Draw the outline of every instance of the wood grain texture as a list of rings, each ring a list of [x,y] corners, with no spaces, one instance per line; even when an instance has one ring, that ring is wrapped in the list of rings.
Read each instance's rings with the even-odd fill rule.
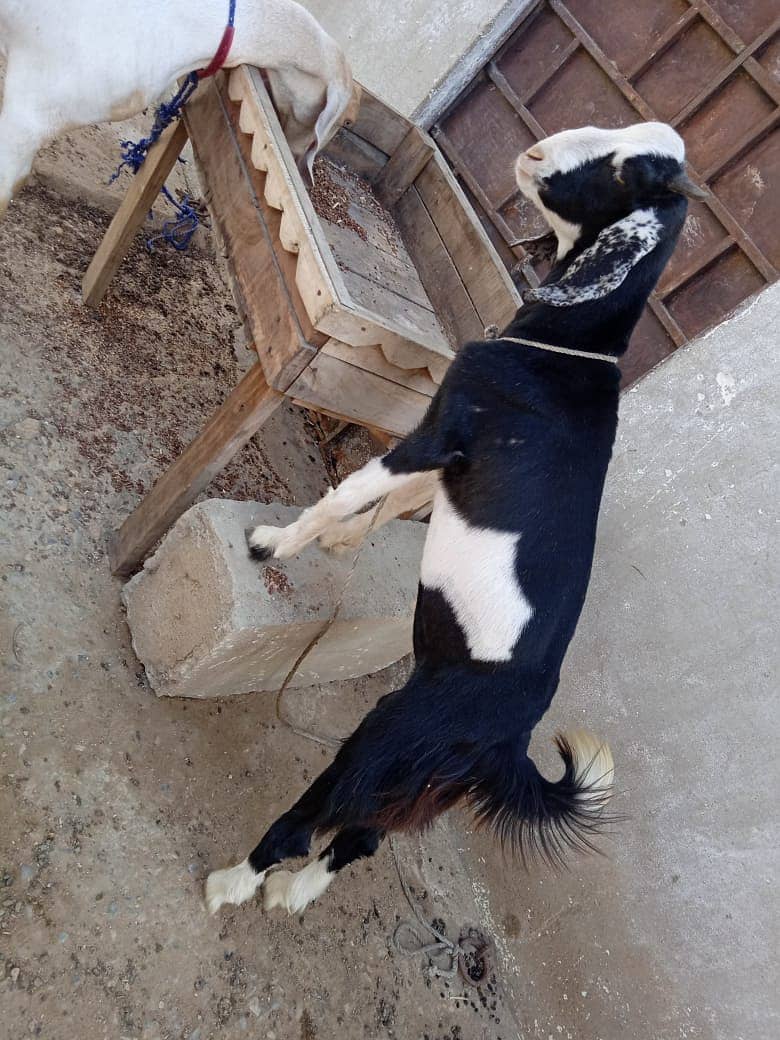
[[[420,422],[430,402],[430,397],[352,365],[334,356],[321,353],[290,388],[289,395],[297,403],[337,418],[366,425],[398,437],[404,437]]]
[[[156,143],[150,148],[144,163],[132,179],[126,195],[111,222],[84,276],[82,283],[83,302],[88,306],[97,307],[126,254],[137,232],[145,221],[147,215],[172,169],[187,139],[187,131],[183,123],[178,120],[166,129]]]
[[[505,325],[511,320],[520,304],[520,297],[494,248],[447,165],[437,151],[416,179],[415,186],[448,252],[473,303],[483,327],[490,324]]]
[[[326,337],[314,330],[293,280],[289,283],[296,260],[279,245],[280,215],[263,200],[264,176],[246,161],[252,140],[237,130],[238,109],[224,95],[224,82],[203,83],[185,113],[196,158],[206,189],[206,199],[221,239],[251,338],[254,342],[267,380],[276,389],[285,390],[309,361]]]
[[[382,203],[389,208],[393,208],[403,194],[415,180],[435,152],[435,144],[428,134],[413,126],[378,175],[375,185],[377,194]]]
[[[133,573],[158,541],[240,449],[244,446],[284,399],[284,395],[269,387],[263,374],[261,365],[257,364],[247,374],[229,396],[204,429],[160,478],[116,534],[109,549],[109,556],[112,573],[126,577]]]
[[[396,216],[406,244],[430,300],[451,342],[456,348],[469,340],[482,338],[484,327],[454,263],[443,243],[437,229],[416,188],[412,187],[400,199],[396,209]]]

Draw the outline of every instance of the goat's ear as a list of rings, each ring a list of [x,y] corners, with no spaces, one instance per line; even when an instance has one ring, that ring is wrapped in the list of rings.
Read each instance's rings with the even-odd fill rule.
[[[353,107],[355,96],[359,105],[359,94],[355,94],[351,86],[341,82],[331,82],[327,89],[325,105],[317,118],[314,129],[315,140],[304,155],[302,163],[308,171],[310,180],[313,180],[313,164],[318,153],[330,140],[348,116]]]
[[[526,291],[523,296],[530,301],[541,301],[552,306],[565,307],[603,298],[621,285],[632,268],[655,248],[661,240],[663,227],[654,210],[649,208],[635,211],[601,231],[593,244],[576,257],[558,281]]]

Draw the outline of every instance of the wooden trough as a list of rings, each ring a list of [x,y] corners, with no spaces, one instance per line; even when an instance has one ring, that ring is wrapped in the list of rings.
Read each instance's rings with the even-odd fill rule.
[[[227,258],[235,295],[259,360],[201,434],[162,477],[117,534],[111,552],[113,572],[128,575],[231,457],[256,431],[285,396],[309,408],[362,425],[391,437],[404,436],[420,421],[459,344],[484,335],[485,325],[508,323],[519,303],[517,291],[470,205],[431,138],[366,91],[355,124],[341,130],[317,161],[311,193],[295,165],[259,69],[243,66],[203,83],[186,108],[184,119],[206,190],[206,198]],[[150,204],[186,140],[181,127],[172,127],[150,152],[84,277],[85,302],[97,305]]]

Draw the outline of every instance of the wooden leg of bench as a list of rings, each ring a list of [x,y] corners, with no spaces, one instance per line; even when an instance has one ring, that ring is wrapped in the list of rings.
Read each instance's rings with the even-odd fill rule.
[[[285,396],[267,385],[260,364],[256,364],[245,376],[202,431],[162,476],[114,536],[108,551],[112,573],[127,577],[136,570],[153,547],[238,451],[264,423]]]
[[[89,266],[82,283],[83,301],[89,306],[95,307],[99,304],[130,246],[135,235],[141,226],[172,169],[187,139],[187,132],[183,122],[179,120],[168,127],[149,151],[143,164],[130,183],[128,191],[106,232]]]

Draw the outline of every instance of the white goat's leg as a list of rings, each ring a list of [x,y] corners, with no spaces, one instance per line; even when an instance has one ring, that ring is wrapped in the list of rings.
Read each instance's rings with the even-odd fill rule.
[[[365,466],[351,475],[336,488],[331,490],[315,505],[306,509],[295,522],[283,528],[268,526],[261,526],[247,531],[247,540],[252,556],[258,559],[267,559],[272,556],[278,559],[287,558],[298,553],[308,544],[320,536],[336,522],[362,509],[383,496],[398,490],[417,478],[419,473],[403,473],[393,474],[385,465],[383,459],[373,459]]]
[[[0,220],[5,213],[12,198],[29,176],[36,153],[48,139],[49,135],[37,125],[31,107],[37,99],[35,93],[25,98],[26,86],[15,72],[20,62],[9,58],[4,89],[3,109],[0,113]]]
[[[434,471],[415,474],[406,485],[389,494],[375,518],[375,511],[371,509],[345,520],[331,522],[319,537],[319,543],[322,548],[338,553],[357,548],[370,530],[374,531],[404,513],[415,512],[432,503],[438,486],[438,472]]]

